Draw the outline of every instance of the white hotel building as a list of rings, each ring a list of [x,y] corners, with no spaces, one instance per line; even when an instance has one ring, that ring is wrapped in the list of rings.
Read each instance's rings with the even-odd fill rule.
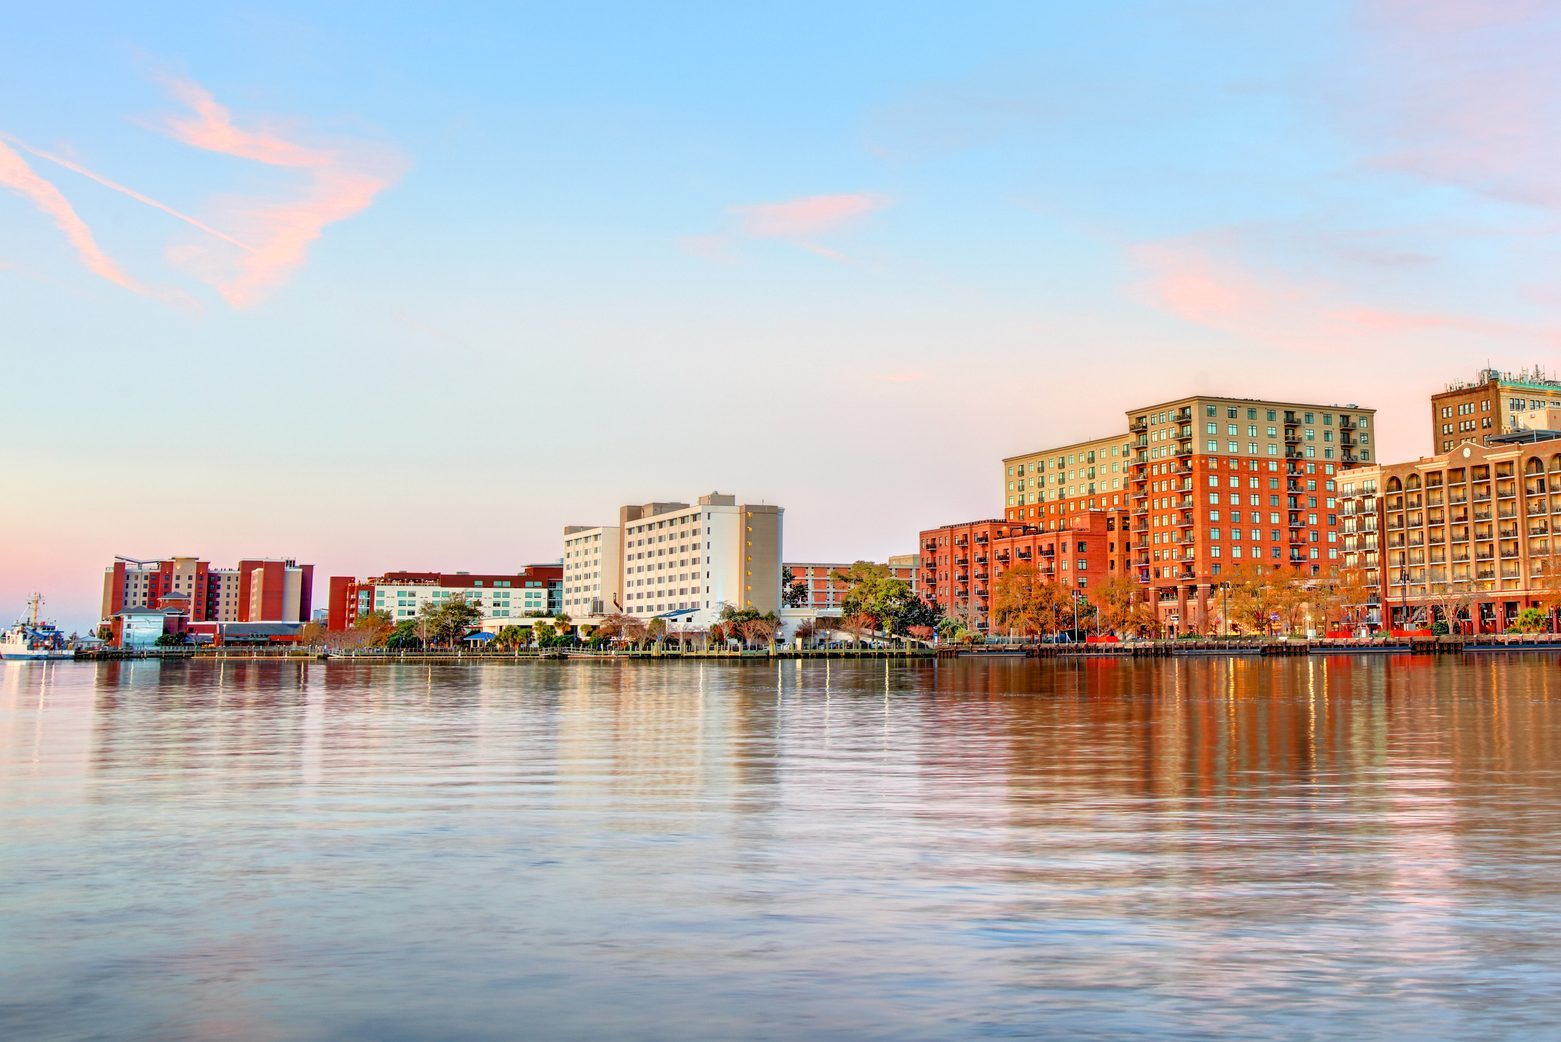
[[[771,505],[738,504],[734,496],[715,493],[700,497],[697,503],[663,502],[621,507],[618,526],[565,529],[564,609],[578,623],[618,611],[646,619],[663,616],[688,626],[705,627],[717,620],[723,605],[777,613],[781,606],[781,560],[783,508]]]

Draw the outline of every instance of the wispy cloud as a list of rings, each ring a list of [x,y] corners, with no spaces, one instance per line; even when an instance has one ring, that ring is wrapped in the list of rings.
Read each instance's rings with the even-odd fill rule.
[[[0,141],[0,185],[10,189],[30,200],[41,212],[50,217],[64,234],[88,269],[111,282],[138,293],[146,293],[145,288],[122,271],[116,263],[98,246],[90,229],[66,198],[55,186],[35,173],[17,152]]]
[[[1511,203],[1561,210],[1561,183],[1554,174],[1561,165],[1561,67],[1554,58],[1561,45],[1561,6],[1547,0],[1365,0],[1361,6],[1370,55],[1371,82],[1363,115],[1351,114],[1377,144],[1370,161],[1375,167],[1466,190]]]
[[[1244,264],[1230,254],[1191,240],[1138,244],[1129,252],[1145,277],[1139,288],[1148,301],[1182,320],[1232,336],[1251,345],[1292,353],[1339,355],[1370,349],[1377,352],[1413,347],[1407,337],[1435,332],[1561,347],[1561,330],[1453,312],[1386,308],[1363,302],[1350,292],[1322,280],[1304,280]]]
[[[880,373],[874,375],[873,379],[878,382],[897,384],[905,384],[922,382],[927,379],[928,375],[925,371],[911,371]]]
[[[808,240],[840,231],[857,220],[888,205],[887,197],[866,192],[802,197],[780,202],[738,206],[731,210],[741,218],[744,233],[754,238],[776,238],[792,240]]]
[[[816,240],[841,234],[864,218],[891,205],[889,197],[873,193],[844,193],[800,197],[784,201],[734,206],[728,210],[736,225],[727,232],[686,236],[678,242],[685,251],[707,259],[729,262],[735,257],[734,245],[739,240],[780,240],[827,259],[842,261],[847,258],[840,251]]]
[[[190,114],[167,118],[161,129],[189,146],[305,174],[306,182],[300,193],[281,200],[236,199],[224,203],[225,223],[236,228],[250,247],[236,256],[216,252],[206,243],[185,244],[171,252],[173,259],[209,281],[233,307],[250,306],[288,278],[306,260],[309,249],[327,227],[361,213],[400,176],[401,159],[356,143],[335,142],[327,146],[309,145],[266,129],[247,129],[236,125],[229,110],[202,86],[187,80],[168,80],[169,91],[188,108]]]
[[[176,218],[220,240],[246,251],[253,252],[253,247],[213,227],[160,201],[110,179],[61,156],[32,146],[11,135],[0,133],[0,139],[8,141],[18,149],[38,158],[43,159]]]
[[[168,250],[169,260],[211,284],[232,307],[250,306],[283,282],[305,262],[310,248],[329,226],[361,213],[398,178],[404,163],[398,156],[355,142],[307,143],[291,134],[237,125],[230,111],[202,86],[186,79],[166,79],[166,87],[188,112],[170,116],[155,125],[159,131],[186,145],[295,173],[303,183],[269,196],[219,199],[213,220],[196,217],[62,156],[0,133],[0,184],[24,195],[55,220],[90,269],[113,282],[142,293],[147,291],[122,271],[97,245],[90,230],[56,186],[34,173],[18,151],[40,158],[179,220],[203,233],[203,238],[174,243]],[[168,300],[187,304],[184,294],[161,293]]]

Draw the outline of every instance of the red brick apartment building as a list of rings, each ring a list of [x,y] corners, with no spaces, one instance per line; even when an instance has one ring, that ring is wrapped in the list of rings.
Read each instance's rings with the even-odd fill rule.
[[[1034,566],[1044,577],[1083,591],[1130,570],[1129,534],[1116,515],[1102,511],[1075,514],[1058,527],[1044,529],[1038,525],[993,519],[945,526],[920,532],[919,541],[921,552],[919,587],[923,598],[937,603],[946,613],[991,617],[990,587],[1005,570],[1022,564]]]
[[[1087,587],[1095,575],[1127,574],[1143,587],[1167,632],[1177,632],[1208,618],[1224,573],[1249,562],[1291,567],[1306,575],[1320,575],[1342,563],[1338,477],[1345,468],[1374,463],[1375,411],[1355,405],[1325,405],[1197,395],[1126,411],[1126,432],[1003,459],[1004,520],[952,526],[921,532],[923,594],[947,608],[966,598],[989,610],[988,589],[996,567],[995,547],[1000,539],[1014,557],[1010,540],[1080,532],[1070,543],[1084,547],[1083,569],[1054,560],[1052,575],[1070,585]],[[943,553],[963,536],[968,554]],[[986,561],[976,552],[978,536],[985,536]],[[1053,553],[1060,554],[1068,540],[1056,540]]]

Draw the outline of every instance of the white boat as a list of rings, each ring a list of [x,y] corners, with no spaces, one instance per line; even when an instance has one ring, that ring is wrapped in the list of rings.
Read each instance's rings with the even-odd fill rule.
[[[35,594],[30,598],[28,616],[0,634],[0,659],[69,659],[74,657],[75,651],[67,645],[66,637],[52,624],[41,620],[40,611],[43,601],[41,595]]]

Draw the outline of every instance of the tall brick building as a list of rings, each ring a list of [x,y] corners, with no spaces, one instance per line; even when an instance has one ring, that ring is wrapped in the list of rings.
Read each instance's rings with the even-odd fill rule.
[[[141,560],[119,557],[103,573],[102,620],[107,623],[124,610],[168,608],[186,612],[190,624],[225,622],[305,622],[312,612],[313,565],[286,559],[244,559],[232,568],[213,568],[209,562],[191,555],[155,560]]]

